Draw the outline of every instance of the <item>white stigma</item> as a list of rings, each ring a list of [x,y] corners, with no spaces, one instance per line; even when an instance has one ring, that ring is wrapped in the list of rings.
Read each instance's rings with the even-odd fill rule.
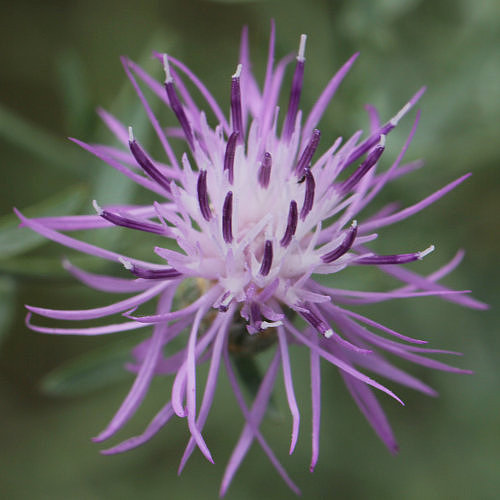
[[[409,111],[411,107],[411,102],[407,102],[403,107],[390,121],[391,126],[396,126],[404,115]]]
[[[123,265],[125,269],[130,270],[134,267],[133,266],[131,262],[127,259],[121,256],[118,257],[119,262]]]
[[[232,78],[240,78],[242,70],[242,64],[238,64],[237,67],[236,71],[232,76]]]
[[[418,253],[418,259],[421,260],[426,256],[435,250],[435,246],[434,245],[430,245],[428,248]]]
[[[230,294],[222,301],[221,301],[220,305],[224,307],[230,306],[229,305],[233,299],[233,295],[231,294]]]
[[[135,139],[132,127],[130,125],[128,128],[129,140],[129,142],[134,142],[135,140]]]
[[[323,334],[326,339],[328,339],[332,337],[333,333],[334,333],[332,329],[327,329],[329,330],[326,330]]]
[[[272,322],[262,321],[260,325],[260,328],[263,330],[270,328],[278,327],[283,325],[283,323],[282,321],[278,321]]]
[[[169,83],[173,81],[172,74],[171,76],[170,70],[167,53],[166,55],[165,53],[163,56],[163,65],[166,77],[165,78],[165,83]]]
[[[99,205],[96,200],[93,200],[92,204],[97,214],[100,216],[102,215],[104,211]]]
[[[305,51],[307,36],[306,34],[302,34],[300,38],[299,50],[298,51],[297,59],[300,63],[305,61]]]
[[[379,147],[385,148],[386,139],[386,135],[385,134],[381,134],[379,142]]]
[[[351,228],[357,228],[358,224],[357,220],[353,220],[351,224]]]

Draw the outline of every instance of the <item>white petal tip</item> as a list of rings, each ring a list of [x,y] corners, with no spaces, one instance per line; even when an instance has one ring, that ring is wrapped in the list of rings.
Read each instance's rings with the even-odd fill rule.
[[[261,330],[265,330],[265,329],[278,327],[283,325],[283,323],[282,321],[278,321],[272,322],[262,321],[260,326]]]
[[[298,51],[297,60],[301,62],[305,61],[305,51],[307,36],[306,34],[302,34],[300,38],[299,50]]]
[[[125,258],[120,256],[121,257],[118,257],[119,262],[123,265],[125,269],[130,270],[133,268],[132,264],[129,260]]]
[[[435,250],[435,246],[434,245],[430,245],[428,248],[420,252],[419,253],[419,257],[418,255],[419,260],[421,260],[426,256]]]
[[[412,102],[408,102],[403,107],[390,121],[391,126],[396,126],[404,115],[410,110],[412,106]]]
[[[165,74],[165,83],[169,83],[173,81],[172,74],[171,76],[170,69],[168,60],[168,56],[165,52],[165,54],[163,54],[163,66]]]
[[[97,214],[101,216],[102,215],[104,211],[103,210],[99,205],[96,200],[93,200],[92,204]]]
[[[237,67],[236,71],[232,76],[232,78],[240,78],[242,70],[242,64],[238,64]]]

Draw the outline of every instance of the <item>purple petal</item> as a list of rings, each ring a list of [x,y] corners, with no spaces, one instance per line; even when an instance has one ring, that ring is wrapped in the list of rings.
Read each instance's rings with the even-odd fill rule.
[[[267,443],[258,429],[259,423],[255,421],[254,411],[255,403],[251,414],[248,410],[243,395],[240,389],[230,362],[228,352],[226,349],[223,354],[228,377],[235,396],[245,418],[247,422],[247,425],[282,478],[291,490],[298,495],[300,495],[300,491],[290,478],[281,464],[274,454],[272,450]],[[227,489],[231,481],[232,477],[227,479],[224,493],[221,486],[221,495],[223,495]],[[232,474],[233,476],[239,466],[238,463]],[[262,382],[261,387],[259,391],[262,389]],[[244,456],[239,460],[241,461]]]
[[[375,229],[386,226],[405,219],[427,207],[452,190],[471,175],[470,173],[461,177],[445,186],[419,202],[403,210],[391,215],[365,223],[360,226],[360,231],[367,233],[372,231]]]
[[[136,259],[125,257],[114,252],[109,251],[88,243],[83,242],[57,232],[32,219],[28,219],[22,215],[23,214],[14,208],[15,213],[25,226],[29,227],[36,232],[51,240],[78,251],[116,262],[121,258],[123,258],[133,263],[141,266],[150,267],[150,263]]]
[[[222,352],[223,348],[227,348],[226,341],[228,332],[233,314],[229,312],[224,315],[224,321],[221,325],[216,335],[212,351],[212,357],[206,382],[205,389],[198,418],[196,422],[197,427],[202,430],[206,421],[207,416],[213,401]],[[179,466],[178,473],[180,474],[192,453],[196,442],[192,436],[189,441]]]
[[[345,373],[341,373],[345,383],[357,405],[365,416],[372,427],[393,454],[397,453],[398,446],[389,423],[381,407],[369,387]]]
[[[201,321],[207,310],[207,307],[200,309],[195,316],[188,342],[186,362],[186,384],[187,416],[188,424],[191,434],[204,456],[213,464],[213,459],[209,450],[201,434],[196,421],[196,371],[195,352],[197,336]]]
[[[119,313],[144,303],[164,291],[170,285],[162,283],[148,289],[140,294],[125,300],[112,304],[113,305],[98,308],[82,310],[60,310],[48,309],[26,305],[26,308],[33,313],[50,318],[65,320],[85,320],[99,318]]]
[[[129,61],[127,58],[121,57],[123,67],[137,94],[155,131],[172,166],[179,170],[179,165],[176,157],[160,125],[157,119],[148,103],[135,78],[129,68]]]
[[[378,389],[387,394],[404,406],[404,402],[391,391],[382,385],[373,380],[352,367],[342,360],[320,348],[306,338],[287,320],[285,320],[285,325],[288,331],[290,331],[298,341],[318,353],[319,355],[350,375],[361,381]]]
[[[117,445],[105,450],[101,450],[101,454],[108,455],[126,452],[143,444],[153,437],[170,419],[174,414],[171,403],[169,401],[155,416],[146,429],[142,434],[128,439]]]
[[[92,288],[102,291],[114,293],[132,293],[142,291],[150,288],[152,284],[147,282],[127,279],[95,274],[84,271],[73,265],[68,260],[64,260],[63,263],[64,268],[83,283]]]
[[[360,53],[355,53],[337,72],[332,78],[325,88],[313,107],[302,130],[302,137],[310,137],[312,130],[316,127],[337,89],[358,56]]]
[[[282,362],[284,383],[288,402],[293,421],[291,443],[289,453],[292,454],[296,445],[298,437],[300,420],[300,415],[295,396],[293,385],[291,368],[287,342],[286,335],[283,327],[278,327],[277,329],[279,345],[281,354]]]
[[[310,467],[310,471],[313,472],[318,460],[320,439],[320,424],[321,402],[321,384],[320,359],[318,351],[310,349],[311,391],[312,417],[312,451]],[[312,336],[312,342],[317,346],[318,341],[316,336]]]
[[[97,437],[92,440],[96,442],[101,442],[107,439],[116,433],[134,414],[142,402],[146,394],[154,374],[154,369],[162,348],[164,338],[168,330],[168,324],[164,323],[155,326],[151,342],[146,356],[134,382],[127,396],[121,405],[119,409],[109,424]],[[158,309],[170,309],[175,289],[175,287],[165,293],[161,298],[158,305]]]
[[[107,325],[98,327],[82,328],[55,328],[38,326],[31,323],[31,313],[28,313],[25,320],[26,325],[32,330],[41,333],[67,335],[86,335],[84,336],[102,335],[131,330],[142,328],[149,325],[140,323],[133,321],[117,324]]]

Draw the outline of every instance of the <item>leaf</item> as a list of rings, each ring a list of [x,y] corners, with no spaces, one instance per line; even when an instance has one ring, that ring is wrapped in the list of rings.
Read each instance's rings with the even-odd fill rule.
[[[42,379],[40,387],[42,392],[50,396],[65,397],[86,394],[130,378],[130,374],[125,370],[124,365],[132,359],[130,354],[131,346],[130,342],[113,343],[93,350],[65,363],[51,372]]]
[[[252,357],[242,356],[233,356],[233,361],[240,379],[243,383],[249,394],[254,398],[257,394],[263,378],[260,372],[258,365]]]
[[[81,57],[75,49],[65,48],[59,55],[56,61],[57,65],[56,67],[59,79],[59,85],[64,104],[65,117],[67,124],[66,128],[71,131],[71,135],[78,137],[87,135],[91,130],[90,128],[95,120],[95,116],[93,107],[89,97],[88,86],[86,81],[85,66]]]
[[[217,3],[228,4],[232,3],[236,4],[249,3],[263,2],[267,0],[207,0],[213,3]]]
[[[0,218],[0,260],[19,255],[33,249],[47,241],[44,237],[27,228],[19,228],[19,219],[13,214]],[[85,191],[81,186],[75,186],[42,202],[22,210],[25,215],[39,217],[74,213],[80,206],[84,197]]]
[[[251,396],[252,400],[256,397],[263,379],[260,369],[254,357],[246,356],[232,356],[232,358],[238,375],[249,395]],[[281,416],[275,401],[274,395],[271,395],[268,405],[267,412],[268,416],[275,420],[280,420]]]
[[[52,134],[33,124],[16,113],[6,108],[0,104],[0,137],[41,159],[53,167],[62,169],[66,172],[70,169],[81,174],[86,175],[87,171],[87,162],[84,155],[72,144],[61,139],[55,138]]]
[[[16,278],[17,282],[27,277],[31,281],[34,279],[39,279],[45,282],[48,277],[69,283],[77,283],[78,281],[69,273],[63,267],[61,255],[59,253],[51,257],[45,256],[41,257],[29,255],[29,256],[0,261],[0,273],[9,275]],[[77,266],[93,272],[107,272],[111,269],[110,273],[114,270],[106,263],[91,256],[71,255],[71,262]]]
[[[16,289],[15,282],[11,279],[7,277],[0,277],[0,344],[2,343],[12,323],[14,315],[15,295]]]

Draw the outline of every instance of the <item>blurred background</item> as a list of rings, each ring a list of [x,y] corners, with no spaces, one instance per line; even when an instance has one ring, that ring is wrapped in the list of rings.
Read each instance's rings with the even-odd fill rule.
[[[320,460],[315,473],[309,474],[310,446],[309,374],[306,351],[292,350],[295,381],[303,415],[298,449],[290,458],[287,454],[291,425],[282,388],[276,394],[277,417],[267,419],[262,427],[276,453],[303,491],[303,498],[372,499],[495,499],[500,491],[500,414],[497,317],[499,272],[498,216],[500,109],[500,4],[495,0],[318,0],[300,1],[88,0],[40,2],[23,0],[3,3],[0,19],[1,68],[0,81],[0,141],[3,177],[0,192],[0,497],[14,499],[215,498],[226,463],[243,423],[224,376],[220,376],[218,392],[205,432],[217,465],[211,466],[196,451],[180,479],[175,472],[188,436],[184,421],[173,421],[148,444],[121,456],[103,457],[90,439],[104,428],[128,390],[133,377],[120,371],[130,344],[145,333],[103,338],[53,337],[31,332],[24,326],[24,303],[59,308],[84,308],[107,304],[112,298],[88,290],[66,275],[60,264],[65,255],[88,270],[103,271],[103,263],[49,243],[26,230],[17,230],[11,207],[16,206],[30,216],[92,213],[91,199],[104,203],[145,201],[147,195],[134,188],[130,182],[71,143],[66,137],[114,143],[94,112],[101,105],[141,133],[142,142],[156,149],[144,115],[123,72],[118,56],[126,54],[160,78],[162,73],[150,51],[167,51],[190,66],[220,102],[228,104],[229,79],[237,62],[241,26],[248,24],[255,73],[263,79],[270,20],[277,20],[277,58],[296,50],[300,33],[308,33],[307,62],[302,108],[307,111],[331,75],[354,51],[362,53],[321,123],[322,137],[348,136],[368,123],[364,107],[367,102],[378,106],[385,121],[424,83],[429,89],[419,104],[423,112],[420,126],[406,159],[425,158],[426,167],[393,183],[372,208],[396,199],[408,206],[469,170],[474,176],[442,200],[406,222],[382,231],[376,250],[408,252],[435,243],[437,251],[420,264],[419,270],[433,270],[451,258],[459,247],[467,251],[463,264],[444,283],[456,288],[473,290],[475,297],[493,306],[488,312],[478,312],[436,299],[413,299],[364,308],[365,313],[399,331],[431,341],[432,347],[459,350],[465,357],[444,360],[475,371],[474,376],[458,376],[401,364],[439,390],[440,398],[430,398],[389,384],[406,401],[406,408],[379,394],[402,448],[395,458],[384,448],[349,397],[335,369],[323,365],[323,401]],[[259,447],[254,445],[227,494],[229,499],[293,498]],[[140,432],[169,394],[170,380],[157,380],[141,410],[118,437],[125,438]],[[147,256],[151,248],[120,230],[89,236],[104,246]],[[383,277],[370,275],[338,278],[337,284],[376,290],[393,285]],[[394,157],[411,126],[411,116],[391,135],[387,157]]]

